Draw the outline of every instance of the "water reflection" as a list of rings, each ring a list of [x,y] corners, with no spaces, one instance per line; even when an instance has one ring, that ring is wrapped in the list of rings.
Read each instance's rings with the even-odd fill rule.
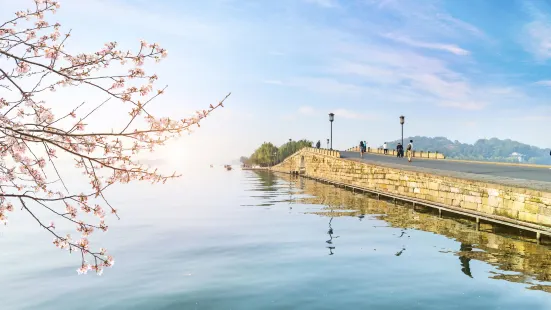
[[[470,268],[470,258],[462,254],[463,252],[468,251],[472,251],[472,245],[461,243],[460,248],[459,259],[462,267],[461,270],[464,274],[471,278],[473,278]]]
[[[295,187],[299,186],[308,197],[298,198],[293,203],[324,205],[324,210],[312,213],[330,217],[328,234],[330,239],[326,241],[329,245],[329,255],[334,255],[334,232],[331,225],[334,218],[345,216],[351,216],[358,217],[360,221],[366,217],[385,221],[388,226],[372,226],[376,227],[390,227],[403,229],[397,238],[411,237],[407,234],[408,229],[418,230],[435,233],[456,240],[460,243],[459,249],[451,252],[459,258],[458,268],[465,275],[473,279],[471,268],[471,260],[480,261],[495,266],[497,271],[491,273],[490,278],[494,279],[527,284],[529,289],[551,292],[551,256],[550,247],[546,245],[537,245],[533,239],[526,237],[516,229],[506,228],[485,223],[480,225],[480,231],[475,231],[475,224],[472,220],[451,215],[440,216],[429,208],[413,208],[403,205],[370,198],[365,195],[306,179],[292,179],[286,175],[276,176],[292,183]],[[400,257],[406,250],[405,246],[394,254]]]
[[[254,177],[247,178],[254,183],[249,185],[250,189],[244,190],[246,191],[261,192],[257,195],[248,195],[248,197],[255,198],[262,202],[258,204],[248,205],[242,205],[245,206],[255,206],[268,207],[272,206],[277,203],[282,201],[276,198],[280,198],[280,190],[285,187],[289,187],[289,193],[293,192],[292,191],[292,183],[287,182],[277,177],[273,174],[267,171],[255,171]],[[292,197],[289,195],[289,204],[291,204]],[[292,209],[292,206],[289,207]]]
[[[334,254],[333,250],[336,248],[332,245],[333,243],[333,239],[339,238],[339,236],[332,236],[334,235],[334,231],[331,225],[332,221],[333,221],[333,217],[331,217],[329,221],[329,229],[327,233],[329,235],[330,239],[325,241],[329,244],[331,245],[326,247],[330,250],[329,256]]]

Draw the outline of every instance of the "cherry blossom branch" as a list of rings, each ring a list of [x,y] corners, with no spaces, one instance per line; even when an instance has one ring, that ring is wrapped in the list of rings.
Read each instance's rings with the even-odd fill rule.
[[[150,167],[142,165],[135,156],[142,151],[151,151],[196,126],[215,110],[222,107],[231,92],[217,104],[197,112],[195,116],[180,119],[154,116],[145,109],[166,91],[166,86],[154,91],[157,74],[147,74],[141,67],[148,61],[159,62],[168,53],[156,43],[141,42],[137,53],[117,49],[117,42],[110,42],[97,52],[73,54],[64,49],[64,45],[71,35],[70,31],[62,36],[58,22],[52,25],[46,21],[45,16],[56,11],[60,4],[51,0],[34,0],[34,8],[16,13],[16,17],[0,24],[0,60],[6,60],[0,71],[0,223],[7,224],[7,214],[14,210],[14,202],[34,218],[40,226],[54,235],[54,243],[58,248],[81,251],[81,264],[79,274],[94,270],[100,275],[105,267],[113,266],[113,259],[103,248],[95,252],[90,250],[88,236],[97,230],[108,231],[105,208],[119,220],[119,214],[106,197],[106,190],[114,184],[136,181],[164,182],[181,175],[165,175]],[[47,91],[55,91],[61,87],[86,87],[105,96],[105,100],[86,113],[82,113],[83,102],[56,117],[53,105],[44,100]],[[89,119],[107,104],[126,104],[129,108],[127,119],[122,118],[119,129],[87,131]],[[72,158],[76,168],[89,180],[90,188],[84,193],[74,193],[60,171],[59,153]],[[57,234],[53,222],[48,226],[32,211],[36,208],[43,208],[51,215],[76,225],[76,231],[82,235],[79,241],[73,241],[69,235],[63,237]],[[97,223],[84,218],[89,215],[95,216]],[[93,258],[94,265],[87,263],[87,258]],[[109,67],[114,68],[106,73]]]

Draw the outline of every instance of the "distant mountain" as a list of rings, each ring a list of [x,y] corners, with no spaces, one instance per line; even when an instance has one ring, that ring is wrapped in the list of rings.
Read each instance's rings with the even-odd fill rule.
[[[413,137],[404,137],[404,143],[406,146],[409,140],[413,140],[415,150],[432,151],[436,151],[444,154],[447,158],[505,162],[524,162],[538,164],[551,164],[550,149],[543,149],[508,139],[502,140],[496,138],[486,139],[481,139],[472,144],[462,143],[458,141],[452,141],[444,137],[428,137],[417,136]],[[388,142],[389,149],[395,149],[397,144],[402,140]]]

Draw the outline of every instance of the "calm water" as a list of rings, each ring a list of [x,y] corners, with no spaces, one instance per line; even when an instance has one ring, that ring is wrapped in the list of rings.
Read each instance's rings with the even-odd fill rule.
[[[0,309],[551,309],[551,258],[548,246],[535,244],[533,240],[506,229],[484,225],[476,232],[471,221],[449,217],[439,218],[428,210],[415,210],[312,181],[265,173],[235,170],[230,172],[215,168],[193,173],[180,181],[162,186],[129,186],[120,188],[112,201],[121,207],[122,221],[111,221],[111,229],[106,236],[95,240],[111,250],[117,263],[102,276],[76,276],[77,259],[51,246],[51,237],[38,229],[23,214],[11,216],[11,225],[0,231]]]

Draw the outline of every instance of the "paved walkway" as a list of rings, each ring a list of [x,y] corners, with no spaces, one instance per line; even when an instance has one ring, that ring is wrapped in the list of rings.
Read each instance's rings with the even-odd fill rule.
[[[551,191],[551,170],[547,168],[526,167],[510,165],[497,165],[489,163],[480,163],[462,162],[413,158],[411,163],[407,162],[407,158],[398,158],[393,156],[372,154],[365,154],[362,160],[358,152],[348,152],[342,151],[340,157],[349,159],[377,164],[378,163],[387,166],[393,166],[397,168],[402,169],[452,176],[515,186],[542,190]]]

